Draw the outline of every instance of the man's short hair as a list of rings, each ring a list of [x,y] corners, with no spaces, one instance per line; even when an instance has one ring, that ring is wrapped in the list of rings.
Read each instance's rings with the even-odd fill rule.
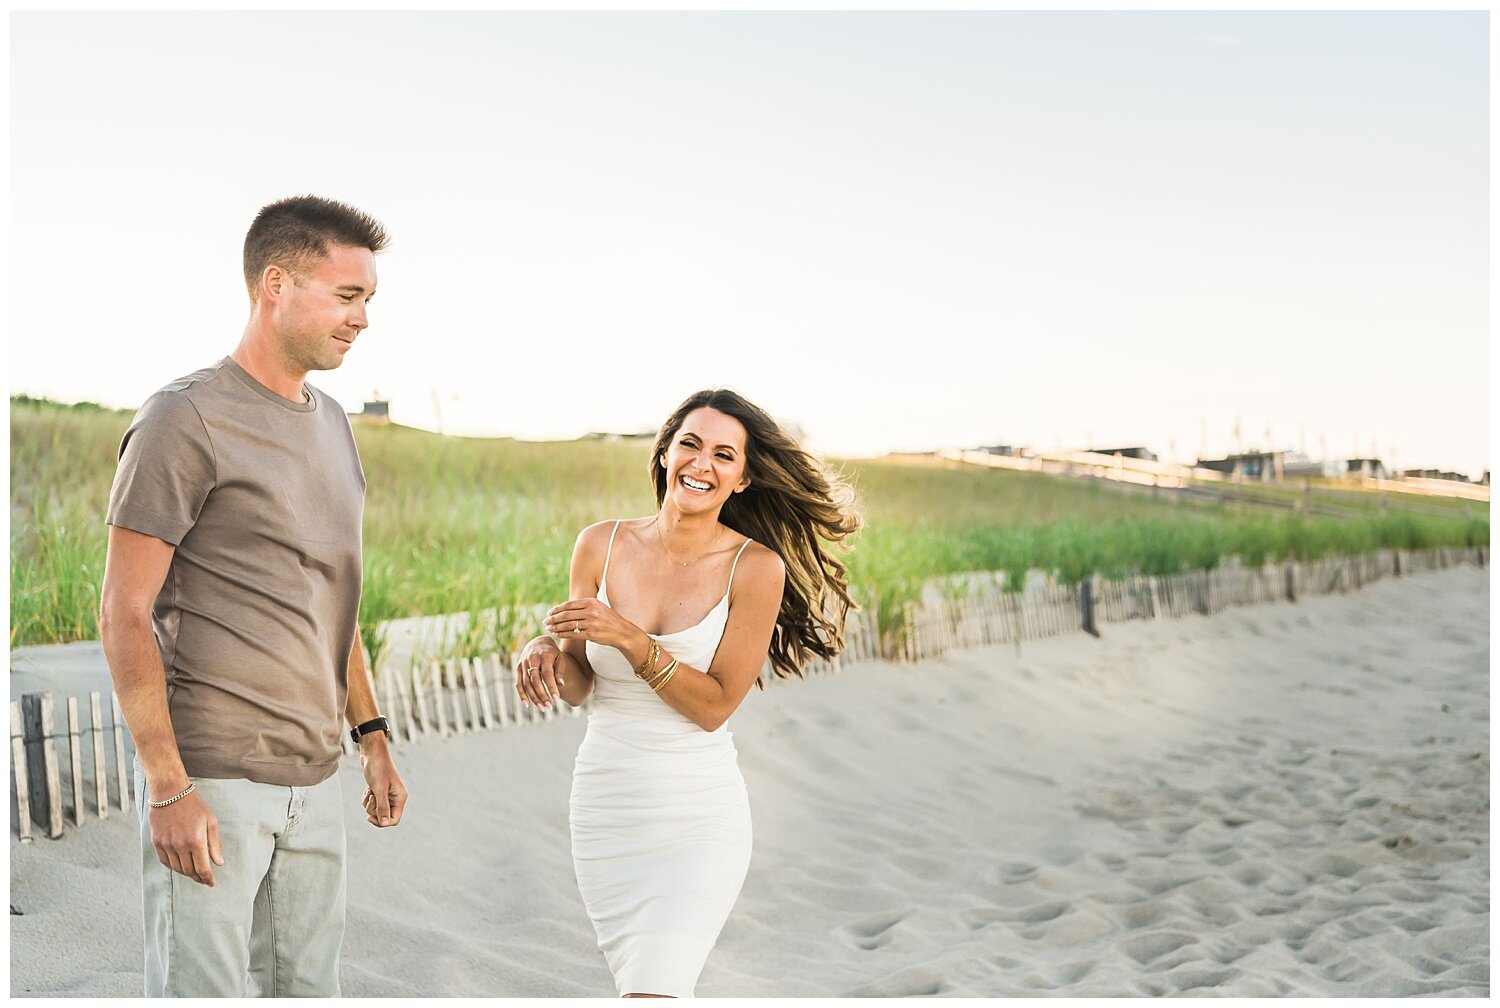
[[[369,215],[345,203],[313,195],[287,197],[267,205],[260,210],[246,235],[243,253],[244,277],[253,303],[258,300],[260,279],[267,267],[273,264],[281,266],[294,276],[307,272],[328,255],[331,246],[363,247],[378,255],[389,245],[389,238],[381,223]]]

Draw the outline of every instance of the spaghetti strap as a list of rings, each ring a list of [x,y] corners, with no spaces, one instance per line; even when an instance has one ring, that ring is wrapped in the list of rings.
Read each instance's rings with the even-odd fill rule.
[[[743,543],[732,564],[729,580],[729,584],[726,588],[726,596],[728,595],[732,585],[734,573],[739,559],[745,548],[749,545],[752,540],[747,537],[745,542]]]
[[[599,590],[603,591],[607,578],[607,572],[614,540],[622,520],[617,520],[612,530],[611,535],[607,549],[603,570],[601,571],[600,586]]]

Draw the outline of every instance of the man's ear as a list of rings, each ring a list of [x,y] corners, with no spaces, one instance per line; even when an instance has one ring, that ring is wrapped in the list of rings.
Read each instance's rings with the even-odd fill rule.
[[[263,297],[269,296],[274,299],[279,299],[283,294],[286,288],[293,283],[292,276],[282,267],[272,263],[266,267],[261,276],[260,292]]]

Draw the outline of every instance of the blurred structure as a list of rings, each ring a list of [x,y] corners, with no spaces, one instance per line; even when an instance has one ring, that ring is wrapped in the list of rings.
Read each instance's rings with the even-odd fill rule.
[[[1379,458],[1352,458],[1347,460],[1345,476],[1367,479],[1388,479],[1395,475]]]
[[[1474,482],[1466,475],[1449,471],[1442,471],[1435,469],[1407,469],[1402,472],[1402,477],[1408,479],[1431,479],[1446,480],[1467,483]],[[1488,485],[1488,471],[1487,470],[1481,483]]]
[[[1121,448],[1092,448],[1088,450],[1092,453],[1148,461],[1159,461],[1158,457],[1154,452],[1143,446],[1134,446]]]
[[[630,432],[619,433],[615,432],[588,432],[582,435],[580,440],[602,440],[608,442],[654,440],[658,432],[654,430]]]
[[[391,423],[389,412],[389,401],[380,399],[377,391],[372,393],[372,399],[363,403],[362,412],[349,414],[351,421],[369,425],[383,425]]]
[[[1285,451],[1264,451],[1253,450],[1242,453],[1233,454],[1221,459],[1205,460],[1200,458],[1196,463],[1197,467],[1254,480],[1269,481],[1283,478],[1285,459],[1289,453]]]
[[[1346,466],[1342,460],[1332,459],[1313,459],[1301,453],[1289,453],[1283,462],[1282,475],[1284,479],[1316,478],[1335,479],[1342,477],[1346,474]]]

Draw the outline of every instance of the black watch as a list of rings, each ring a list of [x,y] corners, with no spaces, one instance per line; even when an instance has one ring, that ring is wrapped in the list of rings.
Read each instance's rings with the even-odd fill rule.
[[[354,742],[358,743],[361,736],[377,731],[385,731],[389,740],[391,732],[389,721],[384,716],[380,716],[351,728],[350,733]]]

